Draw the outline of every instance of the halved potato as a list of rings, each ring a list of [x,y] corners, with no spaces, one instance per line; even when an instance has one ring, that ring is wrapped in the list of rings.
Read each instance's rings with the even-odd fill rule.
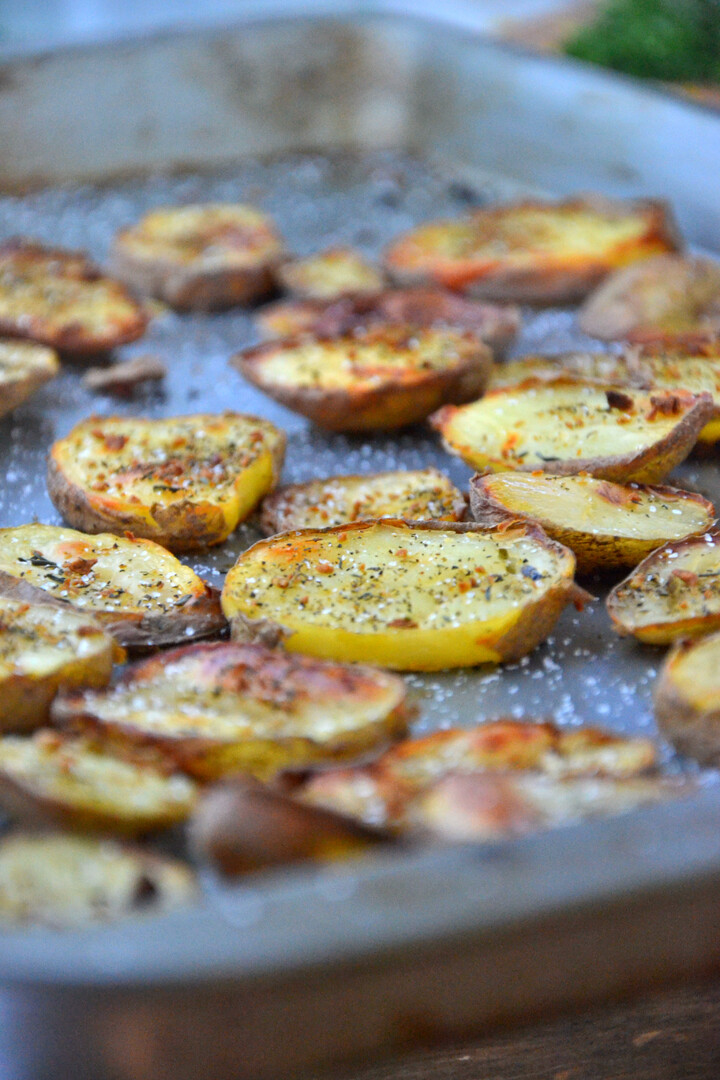
[[[263,501],[259,524],[267,536],[293,529],[318,528],[343,524],[353,521],[389,517],[411,520],[460,520],[466,515],[466,498],[442,473],[432,467],[424,470],[394,471],[374,474],[338,476],[282,487]]]
[[[216,644],[166,652],[126,670],[116,685],[105,692],[71,693],[57,699],[53,713],[54,722],[88,734],[138,759],[169,763],[201,779],[213,779],[233,773],[248,773],[264,779],[288,767],[302,767],[315,762],[349,759],[381,746],[405,733],[409,716],[404,683],[398,677],[364,667],[352,667],[294,656],[259,645]]]
[[[621,635],[633,635],[642,641],[653,644],[667,644],[684,637],[698,637],[720,628],[720,529],[714,526],[701,535],[670,543],[652,553],[623,581],[609,593],[606,604],[615,628]]]
[[[472,477],[469,502],[474,519],[486,526],[497,524],[508,517],[537,522],[549,536],[568,547],[575,553],[578,572],[634,566],[654,549],[671,540],[676,540],[709,528],[715,516],[714,506],[700,495],[672,488],[633,484],[622,486],[583,473],[575,476],[556,476],[538,471],[531,473],[504,473]]]
[[[0,417],[5,415],[22,403],[44,384],[56,377],[60,370],[57,354],[53,349],[27,342],[10,340],[0,340]]]
[[[161,208],[146,214],[137,224],[118,233],[111,252],[110,265],[114,275],[142,294],[156,297],[179,309],[208,310],[249,303],[267,293],[274,283],[276,270],[283,254],[283,245],[270,219],[258,210],[242,204],[211,203]]]
[[[303,258],[294,258],[283,263],[278,270],[278,281],[287,291],[299,298],[325,300],[363,293],[372,293],[382,288],[385,282],[384,275],[380,269],[375,267],[358,252],[349,247],[336,247],[326,249]]]
[[[282,466],[286,441],[284,433],[268,421],[241,414],[227,412],[219,415],[195,415],[153,420],[118,417],[89,417],[51,447],[48,465],[48,489],[54,504],[70,524],[87,532],[127,532],[153,540],[172,550],[191,550],[223,542],[277,482]]]
[[[140,835],[166,828],[184,821],[191,814],[198,790],[191,779],[181,774],[168,775],[147,765],[138,765],[109,754],[88,739],[74,737],[52,730],[42,730],[27,738],[10,735],[0,738],[0,805],[10,816],[23,822],[59,825],[83,831],[94,831],[126,835]]]
[[[130,848],[110,840],[63,834],[33,834],[11,833],[0,840],[0,924],[5,930],[35,924],[57,929],[78,929],[91,924],[146,914],[155,914],[192,903],[197,895],[195,878],[190,868],[181,863],[138,848]]]
[[[706,258],[675,255],[662,255],[622,270],[614,274],[589,297],[579,314],[579,323],[582,330],[589,335],[606,340],[626,340],[639,343],[681,348],[695,346],[716,340],[720,329],[720,263]]]
[[[488,389],[493,390],[519,387],[530,383],[574,380],[587,383],[596,383],[603,386],[629,386],[647,387],[646,377],[631,365],[627,356],[607,353],[577,352],[568,352],[552,355],[529,355],[494,366]],[[631,355],[637,356],[637,349]]]
[[[31,240],[13,239],[0,244],[0,334],[29,339],[68,354],[83,355],[106,351],[141,337],[147,327],[148,317],[121,284],[102,276],[99,270],[83,253],[50,248]]]
[[[574,556],[535,527],[516,522],[494,529],[448,522],[412,522],[388,519],[315,530],[309,529],[286,533],[258,543],[242,554],[227,576],[221,601],[236,639],[255,639],[262,635],[282,639],[288,650],[340,660],[369,662],[401,670],[433,670],[517,659],[546,639],[564,606],[581,595],[573,582]]]
[[[171,644],[216,634],[225,627],[216,592],[166,550],[151,541],[107,534],[91,536],[70,529],[38,524],[0,529],[0,596],[31,603],[60,605],[63,610],[76,609],[99,624],[121,644],[130,648],[144,648]]]
[[[619,390],[565,379],[546,384],[531,384],[490,392],[483,399],[462,407],[446,406],[430,418],[431,425],[441,433],[446,448],[480,471],[543,470],[560,475],[588,472],[597,477],[618,482],[657,483],[689,455],[703,426],[715,411],[710,394],[695,396],[681,390],[648,392],[629,387]]]
[[[524,201],[480,209],[463,218],[422,225],[392,243],[386,253],[385,266],[393,278],[401,283],[432,282],[482,298],[529,303],[565,303],[581,299],[612,270],[639,259],[678,248],[676,232],[667,206],[654,200],[611,200],[596,196],[583,196],[558,202]]]
[[[320,426],[337,431],[385,430],[405,426],[425,418],[443,402],[465,402],[483,392],[492,367],[492,355],[488,347],[473,335],[448,329],[414,328],[404,325],[384,325],[331,339],[290,338],[249,349],[233,358],[231,362],[250,382],[287,407],[306,416]]]
[[[81,613],[65,608],[14,601],[0,596],[0,732],[28,730],[46,723],[49,717],[51,701],[61,686],[82,686],[103,687],[110,681],[114,659],[122,661],[124,654],[112,637]]]
[[[717,766],[720,761],[720,633],[716,632],[698,640],[678,642],[668,656],[661,671],[654,693],[655,714],[659,729],[674,745],[680,753],[694,758],[704,764]]]

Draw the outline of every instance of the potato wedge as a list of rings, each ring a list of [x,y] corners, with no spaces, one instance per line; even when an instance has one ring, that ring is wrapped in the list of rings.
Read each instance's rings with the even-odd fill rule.
[[[286,435],[271,423],[251,416],[228,412],[218,415],[195,415],[153,420],[118,417],[89,417],[51,447],[48,464],[48,492],[58,510],[71,525],[91,533],[110,531],[122,534],[127,530],[177,551],[192,550],[223,542],[277,482],[284,458]]]
[[[48,722],[51,702],[61,686],[103,687],[110,681],[114,660],[124,660],[124,654],[112,637],[82,613],[66,608],[19,602],[0,597],[0,732],[26,731]]]
[[[283,288],[297,298],[325,300],[365,293],[371,293],[383,288],[385,281],[384,275],[380,269],[375,267],[358,252],[349,247],[336,247],[326,249],[303,258],[294,258],[283,263],[278,270],[278,279]]]
[[[149,318],[119,282],[103,277],[98,269],[83,253],[49,248],[31,240],[13,239],[0,244],[0,334],[29,339],[68,354],[81,356],[106,351],[142,337]]]
[[[141,294],[156,297],[181,310],[209,310],[247,304],[266,294],[273,286],[277,267],[283,255],[283,245],[270,219],[258,210],[241,204],[208,203],[157,209],[144,216],[137,224],[118,233],[109,259],[113,274]]]
[[[429,418],[433,427],[442,434],[444,447],[480,471],[543,470],[563,476],[587,471],[596,477],[617,482],[658,483],[692,451],[700,431],[713,414],[714,408],[710,394],[695,396],[681,390],[649,392],[628,387],[621,390],[567,380],[493,391],[482,399],[462,407],[446,406]]]
[[[0,417],[4,416],[26,400],[42,386],[57,376],[60,370],[57,353],[52,349],[29,342],[10,340],[0,340]]]
[[[394,471],[374,474],[338,476],[282,487],[263,501],[259,524],[267,536],[294,529],[321,528],[359,520],[389,517],[411,520],[463,520],[467,507],[465,497],[442,473],[432,467],[424,470]]]
[[[706,258],[666,254],[620,270],[607,279],[587,300],[578,316],[581,329],[591,336],[607,340],[622,340],[665,347],[687,348],[715,341],[720,333],[720,263]]]
[[[607,353],[569,352],[550,356],[530,354],[494,367],[487,390],[514,388],[533,383],[571,380],[608,386],[630,386],[647,387],[647,376],[630,365],[626,356]]]
[[[525,201],[479,209],[464,218],[422,225],[392,243],[386,253],[385,266],[393,279],[403,284],[431,282],[486,299],[524,303],[569,303],[582,298],[613,269],[661,252],[676,250],[678,245],[675,228],[666,205],[654,200],[611,200],[595,196],[583,196],[558,202]]]
[[[0,839],[0,927],[8,930],[34,924],[60,930],[79,929],[94,923],[101,923],[144,914],[155,914],[192,904],[197,894],[195,878],[190,868],[181,863],[138,848],[127,847],[110,840],[63,834],[25,834],[17,832]]]
[[[702,636],[720,628],[720,529],[714,526],[701,535],[670,543],[652,553],[623,581],[609,593],[606,604],[615,629],[622,635],[633,635],[642,641],[652,644],[668,644],[680,638]]]
[[[147,765],[137,765],[107,753],[87,739],[74,737],[52,730],[39,730],[30,738],[10,735],[0,738],[0,807],[13,818],[27,824],[59,825],[78,830],[137,836],[167,828],[188,819],[196,800],[198,788],[190,778],[181,774],[167,775]]]
[[[235,639],[280,638],[289,650],[340,660],[368,662],[400,670],[434,670],[518,659],[546,638],[564,606],[580,595],[573,582],[574,556],[535,527],[519,523],[486,530],[474,524],[443,522],[412,522],[388,519],[317,530],[299,530],[261,541],[242,554],[227,576],[221,601]]]
[[[673,488],[633,484],[622,486],[584,474],[569,476],[557,476],[539,471],[531,473],[504,473],[472,477],[470,499],[472,517],[482,525],[490,526],[512,517],[537,522],[549,536],[575,552],[578,572],[634,567],[654,549],[671,540],[678,540],[709,528],[715,516],[714,506],[702,496]]]
[[[0,529],[0,596],[29,603],[54,604],[77,610],[111,634],[119,644],[131,648],[145,648],[178,643],[219,633],[225,627],[216,592],[166,550],[151,541],[105,534],[90,536],[70,529],[37,524]]]
[[[260,345],[235,356],[231,362],[247,380],[290,409],[306,416],[321,427],[337,431],[389,430],[422,420],[444,402],[467,402],[482,393],[493,365],[490,349],[471,334],[442,329],[385,325],[331,339],[291,338]]]
[[[403,680],[384,672],[297,657],[259,645],[216,644],[175,650],[149,659],[126,670],[119,682],[105,693],[71,693],[56,700],[53,718],[56,723],[88,734],[136,758],[170,764],[206,781],[235,773],[248,773],[264,780],[285,768],[356,757],[406,733],[409,712]]]
[[[676,644],[665,661],[654,692],[655,715],[660,732],[669,739],[680,753],[696,759],[703,764],[717,766],[720,761],[720,633],[715,632],[695,641],[681,641]]]

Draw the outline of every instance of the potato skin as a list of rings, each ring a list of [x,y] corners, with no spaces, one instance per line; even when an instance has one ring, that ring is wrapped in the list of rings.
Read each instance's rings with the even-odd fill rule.
[[[56,377],[60,370],[58,358],[54,350],[26,342],[7,340],[0,340],[0,418],[21,404],[47,382]]]
[[[667,657],[661,670],[654,692],[654,710],[659,730],[675,747],[679,753],[693,758],[704,765],[717,766],[720,761],[720,678],[717,685],[716,703],[703,707],[684,692],[678,680],[678,673],[689,654],[701,649],[714,658],[716,671],[720,670],[717,663],[720,658],[720,634],[716,632],[700,639],[677,642]]]

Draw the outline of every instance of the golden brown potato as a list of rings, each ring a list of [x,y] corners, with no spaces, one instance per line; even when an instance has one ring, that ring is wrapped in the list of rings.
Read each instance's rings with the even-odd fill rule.
[[[110,263],[114,275],[142,294],[159,298],[177,309],[211,310],[249,303],[267,293],[274,284],[276,271],[283,254],[283,246],[269,218],[254,208],[239,204],[217,204],[211,203],[162,208],[148,213],[136,225],[120,231],[115,238]]]
[[[0,418],[21,404],[43,385],[56,377],[60,370],[57,354],[53,349],[27,342],[12,340],[0,340]]]
[[[225,627],[216,592],[166,550],[151,541],[107,534],[91,536],[69,529],[36,524],[0,529],[0,597],[37,604],[54,604],[77,610],[99,624],[121,644],[129,648],[146,648],[176,643],[216,634]]]
[[[571,380],[608,386],[630,386],[647,387],[647,376],[629,362],[630,356],[606,353],[569,352],[553,355],[527,355],[494,367],[488,389],[493,390],[519,387],[533,383]],[[632,350],[632,358],[637,357],[637,350]]]
[[[446,406],[430,418],[431,425],[442,434],[444,447],[480,471],[543,470],[562,476],[587,471],[596,477],[617,482],[658,483],[692,451],[700,431],[715,411],[710,394],[695,396],[683,391],[646,391],[628,387],[621,390],[566,379],[489,392],[483,399],[462,407]]]
[[[294,258],[283,263],[278,270],[278,280],[283,287],[294,296],[303,299],[325,300],[365,293],[371,293],[383,288],[385,281],[382,271],[371,264],[358,251],[345,247],[333,247],[302,258]]]
[[[244,377],[280,403],[328,429],[338,431],[386,430],[401,427],[423,419],[444,402],[467,402],[482,393],[493,365],[490,349],[472,335],[444,329],[383,326],[331,339],[293,338],[268,343],[245,351],[231,360]]]
[[[709,528],[715,516],[714,506],[701,496],[677,489],[633,484],[622,486],[584,474],[572,476],[556,476],[538,471],[531,473],[503,473],[474,477],[471,481],[470,503],[472,515],[480,524],[490,526],[511,518],[534,521],[551,537],[575,552],[578,572],[634,567],[654,549],[671,540],[677,540]]]
[[[222,595],[223,608],[236,639],[281,639],[289,650],[340,660],[368,662],[401,670],[434,670],[518,659],[546,638],[565,605],[580,596],[573,582],[574,558],[568,550],[549,540],[539,528],[518,523],[487,530],[476,525],[447,522],[412,522],[388,519],[317,530],[300,530],[261,541],[242,554],[227,576]]]
[[[680,753],[695,758],[703,764],[717,766],[720,761],[720,633],[715,632],[698,640],[678,642],[668,656],[660,673],[654,694],[655,714],[660,732],[671,741]]]
[[[155,914],[191,904],[197,895],[195,879],[190,867],[138,848],[130,848],[110,840],[62,834],[34,834],[12,833],[0,840],[0,926],[6,929],[35,925],[66,930],[143,914]]]
[[[589,297],[579,314],[580,327],[586,334],[603,339],[628,341],[665,347],[688,348],[716,341],[720,332],[720,263],[705,258],[676,255],[663,255],[615,272]]]
[[[81,253],[49,248],[31,240],[13,239],[0,244],[0,334],[29,339],[68,354],[83,355],[106,351],[139,338],[145,331],[149,319],[120,283],[101,276],[99,269]]]
[[[27,738],[10,735],[0,738],[0,807],[13,818],[29,824],[59,825],[78,830],[137,836],[170,827],[188,818],[196,801],[197,789],[193,781],[182,774],[168,775],[147,765],[137,765],[107,753],[87,739],[74,737],[52,730],[42,730]]]
[[[606,602],[615,629],[622,635],[633,635],[643,642],[654,644],[667,644],[684,637],[698,637],[720,628],[720,530],[714,526],[701,535],[670,543],[652,553],[622,582],[611,591]]]
[[[402,680],[385,672],[298,657],[257,645],[218,643],[159,654],[125,671],[117,684],[105,692],[71,693],[56,699],[53,715],[54,722],[84,733],[134,758],[169,764],[201,779],[213,779],[241,772],[265,779],[286,768],[355,757],[404,734],[410,713]]]
[[[582,298],[611,271],[630,262],[678,248],[675,230],[667,206],[654,200],[615,201],[595,196],[584,196],[557,202],[525,201],[479,209],[466,217],[422,225],[392,243],[386,253],[385,266],[393,278],[400,283],[431,282],[486,299],[526,303],[568,303]]]
[[[267,536],[295,529],[328,527],[365,519],[389,517],[411,520],[463,520],[467,507],[465,497],[444,475],[434,468],[421,470],[396,471],[364,475],[337,476],[282,487],[263,501],[259,524]]]
[[[87,616],[69,608],[19,602],[0,597],[0,732],[25,731],[48,722],[51,702],[60,687],[92,686],[103,687],[110,681],[113,660],[122,661],[125,655],[114,640]]]
[[[51,447],[48,465],[48,490],[56,507],[70,524],[86,532],[132,532],[174,550],[191,550],[223,542],[277,482],[284,458],[286,435],[269,422],[250,416],[229,412],[218,415],[195,415],[153,420],[118,417],[89,417]]]

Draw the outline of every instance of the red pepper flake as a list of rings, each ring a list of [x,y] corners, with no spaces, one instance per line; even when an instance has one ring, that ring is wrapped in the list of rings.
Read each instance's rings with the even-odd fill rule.
[[[335,568],[333,564],[324,560],[320,560],[317,564],[317,569],[318,573],[325,574],[329,574],[333,573]]]
[[[683,582],[683,583],[692,587],[696,586],[698,584],[699,578],[697,574],[689,570],[675,569],[671,572],[671,577],[676,578]]]
[[[124,448],[128,441],[128,436],[117,434],[107,434],[103,436],[101,432],[106,449],[110,451],[120,451]]]

